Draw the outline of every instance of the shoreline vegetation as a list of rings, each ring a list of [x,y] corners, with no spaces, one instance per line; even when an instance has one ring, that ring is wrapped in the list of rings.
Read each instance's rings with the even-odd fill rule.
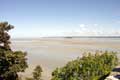
[[[119,53],[112,51],[102,51],[100,52],[95,52],[95,54],[91,53],[87,53],[85,54],[81,57],[73,60],[69,62],[64,66],[60,68],[56,68],[51,74],[52,75],[51,80],[103,80],[108,76],[109,76],[111,72],[119,63],[118,58],[116,54],[120,54]],[[20,72],[24,73],[25,71],[28,67],[29,66],[27,60],[27,53],[25,52],[20,51],[16,51],[12,50],[11,46],[10,45],[10,37],[8,33],[9,30],[13,29],[13,26],[9,24],[7,23],[9,22],[1,22],[0,25],[0,80],[23,80],[22,77],[20,77],[18,73]],[[33,71],[33,75],[30,76],[32,77],[26,77],[25,80],[41,80],[42,72],[45,72],[39,64],[38,67],[37,65]],[[64,37],[70,39],[70,38],[74,38],[72,37]],[[120,37],[116,37],[114,38],[118,38]],[[112,77],[116,77],[116,74],[115,76]],[[100,37],[103,38],[105,37]],[[109,38],[111,37],[106,37]]]

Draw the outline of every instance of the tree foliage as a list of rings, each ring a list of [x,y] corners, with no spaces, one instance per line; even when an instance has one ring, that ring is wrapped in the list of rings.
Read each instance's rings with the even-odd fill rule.
[[[11,25],[7,23],[9,22],[1,22],[0,25],[0,47],[3,47],[5,49],[10,50],[10,45],[9,47],[10,41],[10,37],[8,33],[7,32],[12,29],[15,28]]]
[[[37,66],[36,67],[34,70],[33,75],[34,80],[40,80],[41,76],[42,69],[39,65]]]
[[[37,65],[33,72],[33,78],[26,78],[26,80],[41,80],[41,76],[42,68],[38,65]]]
[[[9,43],[10,45],[10,37],[8,33],[8,31],[12,29],[14,27],[6,22],[1,22],[0,25],[0,77],[4,80],[17,80],[18,78],[18,74],[16,73],[21,72],[22,72],[27,68],[27,64],[26,60],[28,60],[24,57],[26,57],[26,53],[21,51],[12,51],[12,48],[11,50]]]
[[[88,56],[84,56],[81,58],[77,58],[77,59],[70,62],[63,67],[62,68],[58,68],[54,71],[52,73],[52,79],[50,80],[104,80],[105,76],[107,76],[111,71],[118,63],[118,60],[115,54],[115,52],[107,52],[107,51],[101,54],[97,53],[94,55],[93,56],[90,52]]]

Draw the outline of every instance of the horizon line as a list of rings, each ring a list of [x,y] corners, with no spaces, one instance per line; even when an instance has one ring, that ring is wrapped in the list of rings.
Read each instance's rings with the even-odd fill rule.
[[[36,39],[43,38],[120,38],[120,36],[43,36],[45,37],[11,37],[11,39],[31,39],[31,38],[35,39],[36,38]]]

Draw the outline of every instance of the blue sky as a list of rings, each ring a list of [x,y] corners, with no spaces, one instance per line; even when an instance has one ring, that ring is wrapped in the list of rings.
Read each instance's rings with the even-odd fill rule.
[[[112,35],[116,36],[120,35],[120,0],[0,0],[0,21],[7,21],[11,24],[15,26],[14,30],[11,30],[10,33],[12,36],[13,37],[32,37],[51,36],[69,36],[67,35],[74,36],[99,36],[100,35],[105,36],[107,35],[114,36]]]

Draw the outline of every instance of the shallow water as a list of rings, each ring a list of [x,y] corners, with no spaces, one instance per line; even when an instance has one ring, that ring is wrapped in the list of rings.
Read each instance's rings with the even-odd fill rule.
[[[119,53],[120,51],[120,38],[74,38],[70,39],[62,38],[42,38],[38,39],[13,39],[12,42],[11,46],[13,50],[20,50],[25,51],[29,54],[27,56],[28,60],[29,68],[27,69],[25,74],[22,74],[22,76],[30,76],[33,68],[38,64],[42,66],[43,70],[43,77],[41,77],[45,80],[50,80],[51,76],[51,73],[55,68],[60,67],[64,65],[69,61],[76,59],[77,57],[81,57],[84,52],[93,52],[97,50],[104,51],[106,50],[111,51],[115,51]]]

